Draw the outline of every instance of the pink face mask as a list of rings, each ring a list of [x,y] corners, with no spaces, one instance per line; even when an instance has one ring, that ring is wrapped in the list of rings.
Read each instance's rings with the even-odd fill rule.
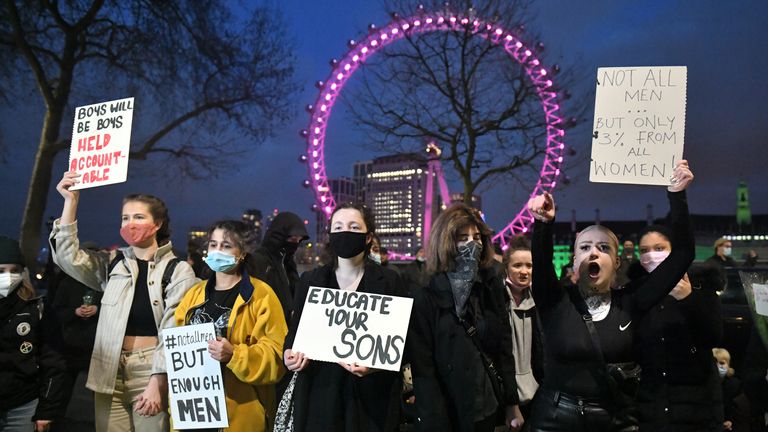
[[[144,224],[130,223],[120,228],[120,234],[125,242],[132,246],[139,246],[144,244],[155,235],[159,228],[159,227],[153,224]]]
[[[656,269],[656,267],[668,257],[670,253],[669,251],[652,251],[641,254],[640,258],[640,262],[643,268],[649,273]]]

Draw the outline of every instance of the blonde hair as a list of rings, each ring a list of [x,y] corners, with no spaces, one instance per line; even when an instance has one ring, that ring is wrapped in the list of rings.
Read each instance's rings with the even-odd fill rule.
[[[724,360],[726,361],[729,367],[726,376],[731,377],[735,374],[735,370],[730,367],[731,358],[730,354],[727,349],[721,348],[713,348],[712,351],[714,358],[719,361]]]
[[[613,231],[601,225],[590,225],[579,232],[576,236],[574,243],[574,250],[578,249],[578,242],[581,235],[588,232],[593,231],[598,231],[608,236],[612,247],[612,254],[614,257],[618,257],[618,248],[619,242],[617,236],[613,232]]]
[[[479,211],[464,204],[454,204],[440,214],[431,227],[431,233],[426,251],[427,255],[427,272],[431,274],[449,271],[453,271],[455,267],[455,259],[458,253],[456,245],[459,231],[468,226],[475,225],[480,232],[482,245],[483,246],[479,264],[479,268],[487,268],[492,266],[494,252],[490,237],[491,231],[481,218]]]

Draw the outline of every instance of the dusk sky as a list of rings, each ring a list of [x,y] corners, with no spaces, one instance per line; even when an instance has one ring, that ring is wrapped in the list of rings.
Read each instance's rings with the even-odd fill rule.
[[[575,68],[585,90],[593,87],[597,66],[688,66],[688,78],[685,153],[697,178],[689,192],[690,211],[701,214],[731,214],[735,212],[737,183],[744,180],[749,186],[753,213],[768,214],[768,188],[764,179],[768,154],[768,123],[763,105],[768,99],[768,86],[765,82],[768,65],[768,32],[764,23],[768,17],[768,1],[679,1],[661,0],[637,2],[607,0],[591,1],[545,0],[534,2],[536,17],[526,28],[539,34],[547,49],[542,56],[546,64]],[[278,3],[285,13],[287,38],[295,44],[297,82],[304,87],[295,97],[295,118],[277,129],[273,138],[211,179],[197,181],[173,179],[153,173],[164,168],[151,162],[131,162],[128,183],[82,191],[79,215],[81,240],[94,240],[102,244],[119,244],[120,202],[123,195],[137,191],[159,195],[169,204],[175,247],[183,251],[190,226],[205,226],[220,218],[239,218],[245,208],[290,210],[311,221],[312,193],[300,185],[306,177],[306,167],[296,161],[305,146],[298,133],[309,120],[303,107],[317,97],[313,82],[327,78],[330,58],[344,55],[347,40],[365,34],[368,23],[384,26],[390,18],[378,1],[285,0]],[[566,135],[566,143],[578,151],[584,162],[566,170],[573,183],[554,192],[563,220],[575,209],[578,220],[591,220],[599,206],[602,220],[645,219],[646,204],[652,204],[657,218],[667,212],[664,187],[593,184],[588,181],[590,134],[594,101],[590,95],[584,120],[587,126]],[[0,215],[0,233],[17,237],[42,119],[42,100],[33,88],[27,100],[0,106],[0,124],[4,162],[0,161],[0,184],[4,185],[5,206]],[[338,104],[329,128],[326,156],[329,177],[351,176],[353,162],[379,156],[361,144],[362,136],[352,131],[352,123]],[[500,186],[483,193],[483,208],[492,227],[501,230],[524,203],[506,200],[504,188]],[[60,154],[57,162],[45,217],[60,215],[62,200],[54,188],[66,167],[67,154]],[[309,231],[314,236],[314,223]]]

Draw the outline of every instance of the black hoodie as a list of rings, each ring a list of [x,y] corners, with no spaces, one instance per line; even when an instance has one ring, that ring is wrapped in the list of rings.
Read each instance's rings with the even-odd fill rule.
[[[250,275],[267,283],[273,289],[281,303],[285,316],[286,322],[290,322],[290,316],[293,305],[293,298],[296,282],[299,276],[293,257],[296,249],[287,239],[292,236],[299,236],[304,240],[309,238],[304,223],[296,214],[289,212],[284,212],[278,214],[272,222],[265,235],[262,245],[249,257],[248,268]]]

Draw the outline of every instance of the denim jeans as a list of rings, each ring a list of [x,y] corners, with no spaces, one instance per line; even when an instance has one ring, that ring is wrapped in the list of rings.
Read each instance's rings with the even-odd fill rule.
[[[38,402],[37,398],[31,401],[19,406],[6,411],[0,411],[0,431],[7,432],[27,432],[34,431],[34,424],[32,421]]]

